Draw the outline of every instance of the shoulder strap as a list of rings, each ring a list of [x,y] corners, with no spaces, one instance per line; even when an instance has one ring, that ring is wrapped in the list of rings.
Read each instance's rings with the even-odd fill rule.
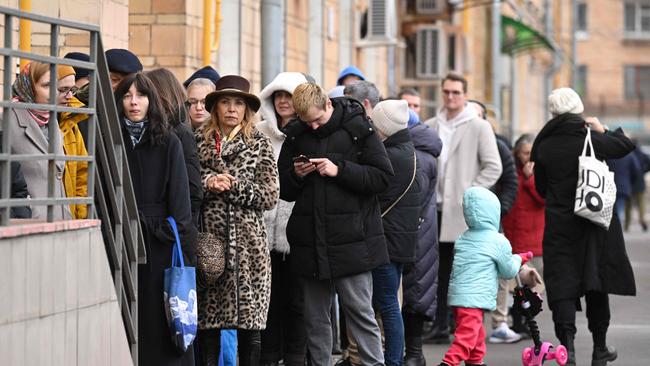
[[[176,223],[173,217],[169,216],[167,220],[174,234],[175,238],[175,242],[174,246],[172,250],[172,267],[180,266],[178,267],[184,267],[184,262],[181,247],[179,235]]]
[[[417,167],[417,157],[415,152],[414,150],[413,157],[414,165],[413,174],[411,180],[409,184],[402,194],[381,214],[381,217],[384,217],[404,196],[408,191],[412,185],[416,177]]]

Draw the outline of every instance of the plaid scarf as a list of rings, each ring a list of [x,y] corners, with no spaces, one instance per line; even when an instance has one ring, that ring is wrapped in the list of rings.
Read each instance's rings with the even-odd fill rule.
[[[18,76],[12,86],[13,96],[12,101],[16,102],[31,103],[36,103],[32,83],[31,83],[29,74],[30,64],[28,64]],[[40,127],[44,126],[48,124],[50,116],[50,112],[46,110],[33,110],[29,109],[28,111]]]

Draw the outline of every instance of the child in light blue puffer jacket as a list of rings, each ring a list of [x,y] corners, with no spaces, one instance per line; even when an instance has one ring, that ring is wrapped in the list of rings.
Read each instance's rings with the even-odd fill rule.
[[[498,198],[487,189],[480,187],[472,187],[465,191],[463,199],[463,212],[468,228],[455,242],[453,264],[449,286],[448,303],[452,308],[456,324],[455,338],[440,365],[455,366],[465,360],[465,365],[483,365],[483,359],[486,353],[485,336],[483,325],[483,311],[495,310],[499,277],[507,279],[515,277],[522,264],[532,257],[532,253],[512,254],[512,249],[508,240],[498,232],[501,212]]]

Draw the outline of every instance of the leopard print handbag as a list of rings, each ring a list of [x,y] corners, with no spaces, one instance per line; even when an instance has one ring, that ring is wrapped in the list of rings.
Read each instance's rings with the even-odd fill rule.
[[[226,242],[214,234],[207,231],[204,225],[203,208],[202,206],[199,218],[199,232],[197,238],[197,284],[203,288],[215,286],[225,269],[225,258]]]

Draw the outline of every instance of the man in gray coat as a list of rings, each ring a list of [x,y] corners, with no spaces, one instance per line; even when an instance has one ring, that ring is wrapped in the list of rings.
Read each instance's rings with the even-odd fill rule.
[[[467,105],[467,81],[462,75],[450,73],[443,79],[442,88],[444,106],[434,118],[424,122],[429,126],[436,129],[443,143],[442,151],[438,159],[437,202],[439,214],[439,268],[438,303],[433,337],[436,342],[449,343],[449,312],[446,304],[449,279],[453,257],[453,244],[460,234],[467,229],[461,205],[464,191],[473,186],[481,186],[489,189],[496,183],[502,172],[502,166],[493,130],[488,122],[480,118],[475,109]]]

